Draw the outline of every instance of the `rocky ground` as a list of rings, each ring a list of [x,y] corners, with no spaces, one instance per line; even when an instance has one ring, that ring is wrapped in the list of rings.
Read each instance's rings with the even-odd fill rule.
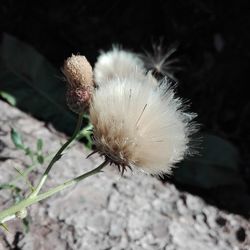
[[[207,204],[199,197],[177,190],[173,184],[164,184],[157,179],[143,174],[133,173],[127,173],[121,178],[115,168],[107,167],[103,173],[91,177],[74,187],[29,208],[30,230],[25,234],[20,221],[9,222],[9,232],[0,231],[0,249],[14,249],[31,250],[35,249],[48,250],[78,249],[91,250],[120,250],[124,249],[129,250],[202,250],[222,250],[237,249],[246,250],[250,248],[250,221],[240,216],[227,213]],[[10,137],[10,127],[15,127],[23,136],[24,142],[30,146],[35,146],[37,138],[42,138],[47,151],[54,152],[65,139],[65,136],[53,130],[53,128],[0,101],[0,184],[5,183],[12,179],[16,174],[14,167],[23,168],[30,163],[28,157],[14,147]],[[76,143],[62,159],[55,165],[45,189],[71,177],[78,175],[100,163],[101,159],[93,157],[86,159],[88,152],[81,143]],[[7,206],[12,202],[9,198],[11,192],[7,190],[0,190],[0,209]],[[30,176],[32,183],[46,166],[42,166],[35,170]],[[19,185],[24,185],[24,181],[19,179]]]

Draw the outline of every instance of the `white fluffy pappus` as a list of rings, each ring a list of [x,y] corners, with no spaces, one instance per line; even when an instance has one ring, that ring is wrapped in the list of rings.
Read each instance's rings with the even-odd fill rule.
[[[144,64],[142,60],[134,53],[127,51],[114,47],[113,49],[107,52],[100,54],[94,67],[94,75],[95,83],[100,86],[106,83],[106,81],[117,77],[122,78],[132,77],[138,79],[142,78],[145,74]]]
[[[171,173],[171,169],[175,163],[179,162],[188,152],[189,137],[194,132],[195,128],[191,121],[195,115],[184,112],[181,100],[174,96],[174,91],[165,80],[158,86],[152,83],[153,79],[151,75],[146,75],[143,81],[133,78],[114,78],[108,81],[95,91],[90,108],[90,119],[93,126],[93,133],[96,150],[101,155],[105,156],[106,160],[116,165],[124,171],[128,167],[138,168],[148,173],[153,174]]]
[[[146,70],[152,71],[152,74],[158,79],[162,79],[163,77],[167,77],[177,82],[178,81],[176,77],[175,76],[176,73],[182,70],[182,69],[179,58],[175,55],[176,54],[178,45],[177,44],[173,44],[167,48],[163,48],[163,41],[161,40],[160,39],[159,43],[154,43],[152,46],[153,51],[152,52],[148,51],[147,50],[142,53],[138,55],[143,62]]]

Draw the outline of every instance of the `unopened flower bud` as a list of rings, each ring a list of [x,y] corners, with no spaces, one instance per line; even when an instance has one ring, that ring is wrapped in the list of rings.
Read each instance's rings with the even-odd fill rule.
[[[92,91],[90,88],[91,87],[81,87],[77,88],[73,87],[69,87],[67,90],[66,94],[66,98],[67,104],[72,111],[79,114],[80,113],[85,112],[88,107],[91,99]]]
[[[80,113],[86,110],[91,100],[92,94],[94,87],[92,67],[84,56],[77,55],[73,55],[67,59],[64,64],[63,72],[67,79],[69,84],[67,90],[66,97],[67,103],[70,109],[76,113]]]
[[[92,68],[85,56],[77,55],[73,55],[67,59],[64,64],[63,71],[71,87],[89,86],[93,86],[93,75]]]

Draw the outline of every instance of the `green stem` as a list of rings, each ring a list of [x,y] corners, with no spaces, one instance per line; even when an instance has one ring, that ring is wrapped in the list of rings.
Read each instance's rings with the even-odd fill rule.
[[[29,206],[47,198],[77,183],[86,178],[95,174],[99,173],[108,163],[109,162],[105,161],[104,162],[94,169],[86,173],[74,178],[67,181],[60,185],[53,188],[52,188],[46,192],[39,194],[35,196],[30,196],[16,204],[0,212],[0,224],[7,221],[9,219],[7,218],[13,219],[13,214],[14,216],[17,212],[21,211]]]
[[[54,164],[57,161],[61,158],[63,152],[74,140],[77,136],[81,128],[83,117],[83,113],[79,114],[77,124],[75,130],[73,134],[68,140],[67,142],[62,145],[62,146],[55,155],[52,159],[44,173],[37,186],[33,192],[28,196],[30,197],[34,197],[38,195],[42,187],[46,181],[48,177],[48,175]]]

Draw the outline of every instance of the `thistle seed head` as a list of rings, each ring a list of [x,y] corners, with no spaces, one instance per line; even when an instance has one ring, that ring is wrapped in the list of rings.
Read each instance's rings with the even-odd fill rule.
[[[143,82],[133,78],[121,78],[117,77],[105,82],[102,86],[97,89],[93,95],[93,99],[90,106],[90,119],[93,126],[93,137],[97,152],[108,160],[112,164],[116,165],[122,172],[128,168],[133,167],[148,173],[153,174],[171,173],[172,167],[189,153],[188,146],[190,135],[196,130],[191,121],[194,117],[194,114],[189,114],[184,111],[182,103],[180,99],[175,97],[174,91],[166,80],[162,81],[158,86],[151,82],[153,79],[151,75],[145,75]]]
[[[117,47],[113,47],[113,49],[105,53],[102,53],[98,58],[94,68],[94,75],[95,81],[98,86],[102,86],[104,84],[108,81],[118,77],[121,78],[128,78],[128,77],[141,79],[144,76],[145,72],[143,61],[134,53],[120,49]]]

